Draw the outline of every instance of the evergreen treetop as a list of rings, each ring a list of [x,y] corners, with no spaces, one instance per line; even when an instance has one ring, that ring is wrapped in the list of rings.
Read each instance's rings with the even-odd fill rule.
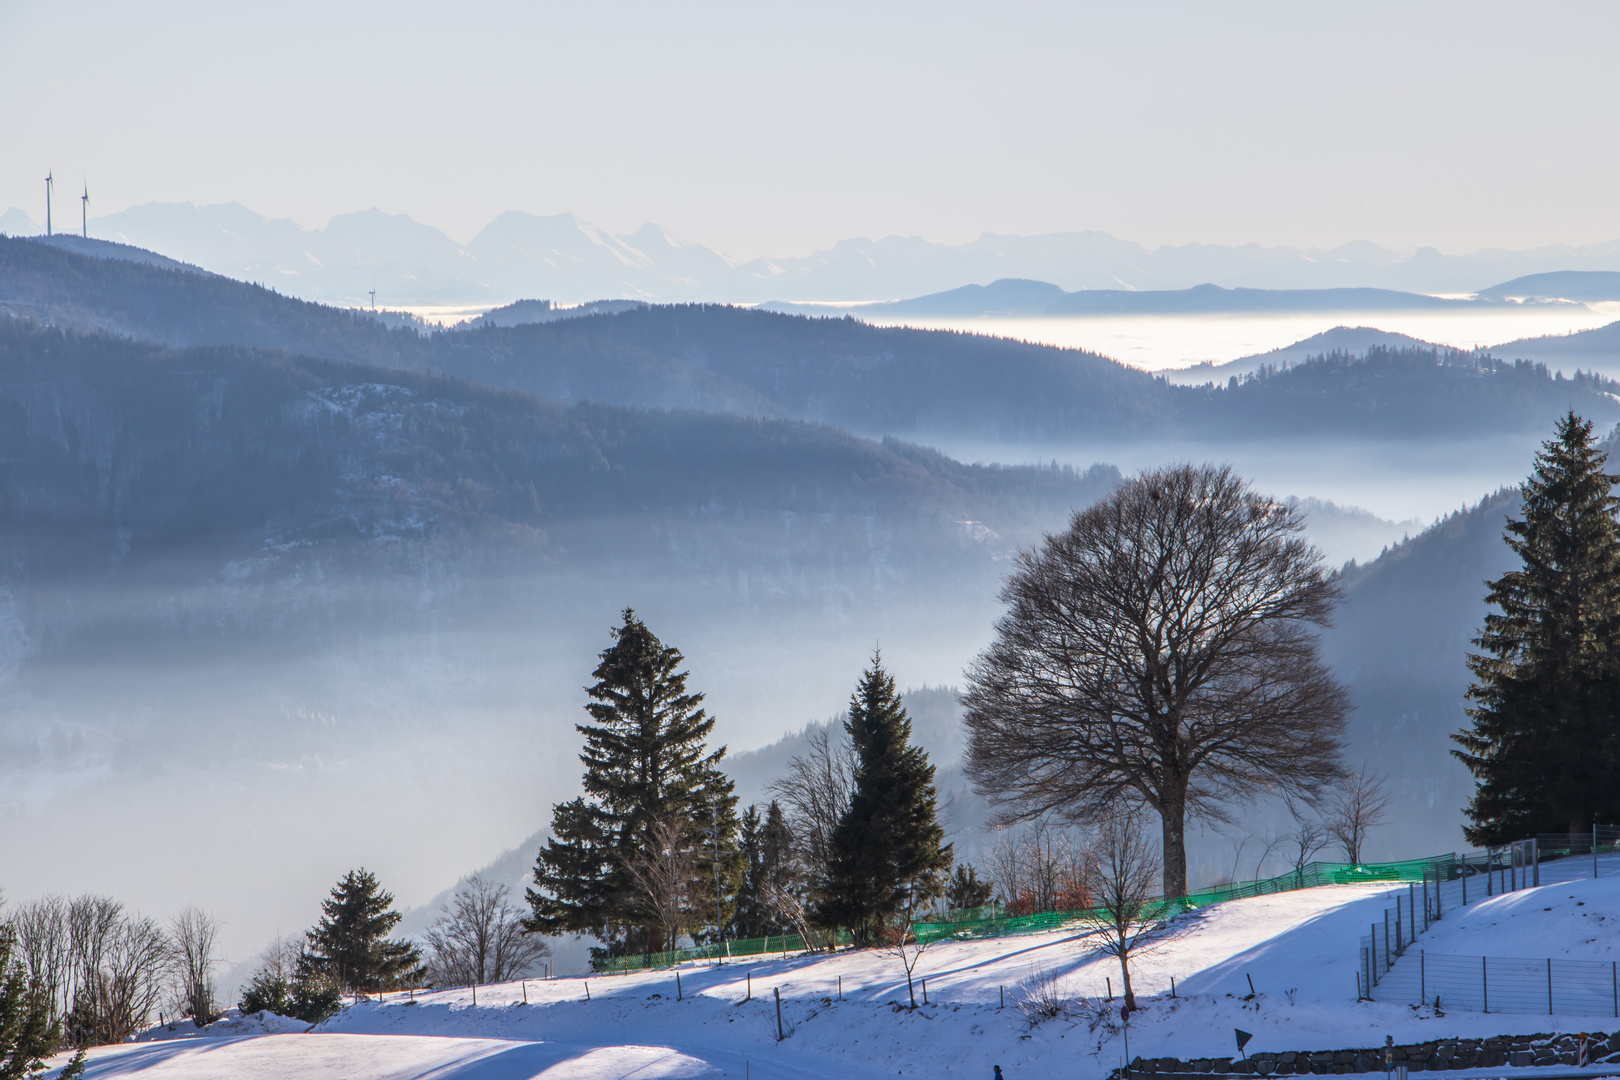
[[[941,875],[951,867],[952,854],[937,816],[934,770],[923,749],[911,743],[911,726],[892,677],[882,666],[881,655],[876,653],[851,699],[846,727],[856,756],[854,787],[847,813],[834,831],[828,880],[822,886],[816,916],[824,925],[851,928],[858,943],[867,943],[904,909],[912,911],[939,891]]]
[[[322,971],[335,979],[340,987],[360,991],[376,990],[420,967],[420,955],[415,946],[406,941],[388,940],[387,935],[403,916],[392,909],[394,896],[382,889],[375,875],[362,868],[348,872],[337,884],[322,905],[323,915],[318,925],[306,933],[309,949],[301,961],[304,966]]]
[[[1464,829],[1470,842],[1492,846],[1546,831],[1584,831],[1598,815],[1612,818],[1620,807],[1612,777],[1616,755],[1617,649],[1620,645],[1620,530],[1613,487],[1619,477],[1605,473],[1606,456],[1594,446],[1592,424],[1569,413],[1537,456],[1534,474],[1523,484],[1522,518],[1509,520],[1504,539],[1523,565],[1488,583],[1487,600],[1492,606],[1468,663],[1474,680],[1469,692],[1471,726],[1452,736],[1462,749],[1452,751],[1477,778],[1476,792],[1466,810],[1472,824]]]

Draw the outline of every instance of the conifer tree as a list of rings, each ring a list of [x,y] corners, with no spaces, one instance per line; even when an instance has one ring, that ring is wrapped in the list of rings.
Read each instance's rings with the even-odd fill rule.
[[[1474,773],[1478,787],[1466,810],[1472,824],[1463,830],[1470,842],[1493,846],[1546,831],[1584,832],[1598,816],[1612,821],[1620,807],[1613,771],[1616,761],[1617,649],[1620,645],[1620,529],[1615,518],[1614,476],[1604,473],[1605,456],[1594,447],[1591,424],[1569,413],[1537,457],[1534,473],[1523,486],[1522,518],[1509,521],[1504,539],[1523,564],[1489,584],[1487,599],[1493,606],[1468,661],[1474,680],[1469,692],[1471,725],[1452,737],[1463,749],[1451,751]]]
[[[584,737],[584,796],[554,807],[552,835],[537,856],[533,885],[526,894],[532,913],[524,925],[530,932],[590,934],[604,941],[606,955],[641,953],[663,947],[667,926],[649,913],[630,869],[650,849],[649,830],[657,823],[680,821],[683,849],[691,854],[691,874],[682,901],[696,937],[715,922],[715,819],[717,810],[723,924],[729,920],[724,912],[741,876],[741,855],[736,846],[736,798],[731,780],[719,769],[726,748],[708,752],[706,742],[716,723],[701,706],[703,694],[687,692],[682,653],[665,645],[627,608],[612,645],[601,653],[586,708],[594,723],[575,726]]]
[[[14,956],[17,938],[11,926],[0,923],[0,1078],[7,1080],[36,1076],[43,1073],[45,1060],[55,1053],[61,1032],[60,1025],[52,1021],[51,995],[38,978],[30,978],[22,960]]]
[[[848,810],[833,833],[831,866],[817,903],[817,920],[825,926],[850,928],[858,945],[870,943],[902,910],[914,911],[938,892],[953,860],[950,845],[943,845],[944,831],[937,818],[934,770],[923,749],[911,744],[911,725],[891,676],[883,669],[880,654],[875,655],[850,702],[846,725],[856,757],[854,787]]]
[[[363,992],[378,990],[420,967],[420,952],[408,941],[387,939],[387,935],[403,916],[392,909],[394,896],[381,888],[376,876],[363,868],[351,871],[340,880],[323,903],[323,918],[307,935],[309,950],[301,960],[300,978],[307,982],[314,971],[333,978],[339,987]]]

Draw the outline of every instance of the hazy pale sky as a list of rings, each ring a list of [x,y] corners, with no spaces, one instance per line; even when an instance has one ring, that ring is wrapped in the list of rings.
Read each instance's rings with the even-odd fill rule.
[[[1355,239],[1452,251],[1620,238],[1620,143],[1613,130],[1620,99],[1620,5],[1609,3],[1080,4],[1071,2],[738,4],[462,2],[0,0],[0,210],[13,204],[42,219],[45,170],[60,178],[58,212],[75,221],[80,178],[90,181],[93,216],[147,201],[241,202],[262,213],[320,227],[334,214],[375,206],[438,226],[463,242],[502,209],[575,213],[618,232],[649,220],[736,257],[803,255],[846,236],[901,234],[959,243],[984,231],[1027,233],[1097,229],[1149,244],[1195,241],[1329,246]]]

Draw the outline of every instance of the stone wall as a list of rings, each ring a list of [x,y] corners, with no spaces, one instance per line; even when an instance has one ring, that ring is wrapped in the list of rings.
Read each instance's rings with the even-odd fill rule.
[[[1455,1069],[1565,1065],[1576,1065],[1578,1037],[1573,1034],[1541,1034],[1526,1036],[1445,1039],[1392,1047],[1394,1064],[1405,1064],[1411,1072]],[[1244,1059],[1206,1058],[1185,1060],[1162,1058],[1132,1060],[1132,1077],[1162,1074],[1239,1074],[1265,1076],[1318,1075],[1382,1072],[1384,1067],[1383,1047],[1359,1049],[1286,1052],[1257,1052]],[[1603,1060],[1620,1061],[1620,1033],[1592,1032],[1588,1038],[1588,1063]]]

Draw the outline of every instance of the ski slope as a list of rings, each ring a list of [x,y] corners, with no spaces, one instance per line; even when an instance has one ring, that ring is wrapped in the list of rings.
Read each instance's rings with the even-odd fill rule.
[[[359,1080],[429,1077],[462,1080],[613,1080],[700,1077],[868,1080],[898,1076],[987,1078],[998,1063],[1009,1080],[1040,1076],[1102,1077],[1123,1061],[1127,1037],[1132,1058],[1229,1056],[1236,1027],[1255,1034],[1247,1051],[1333,1049],[1461,1036],[1604,1027],[1595,1019],[1451,1012],[1443,1016],[1411,1006],[1356,1001],[1356,940],[1386,904],[1387,885],[1332,886],[1229,902],[1182,916],[1132,970],[1141,1007],[1125,1031],[1107,990],[1119,991],[1118,963],[1098,954],[1082,932],[1066,931],[934,945],[916,966],[919,1005],[925,978],[929,1004],[912,1012],[900,961],[876,951],[685,967],[671,971],[482,986],[441,992],[360,1003],[307,1034],[229,1035],[102,1048],[93,1054],[90,1077],[142,1074],[160,1080],[344,1077]],[[1490,952],[1563,949],[1559,956],[1612,949],[1620,917],[1620,878],[1544,886],[1458,909],[1424,935],[1425,948]],[[1023,984],[1040,971],[1055,977],[1075,1001],[1066,1015],[1031,1026],[1017,1006]],[[786,1039],[777,1040],[777,990]]]

